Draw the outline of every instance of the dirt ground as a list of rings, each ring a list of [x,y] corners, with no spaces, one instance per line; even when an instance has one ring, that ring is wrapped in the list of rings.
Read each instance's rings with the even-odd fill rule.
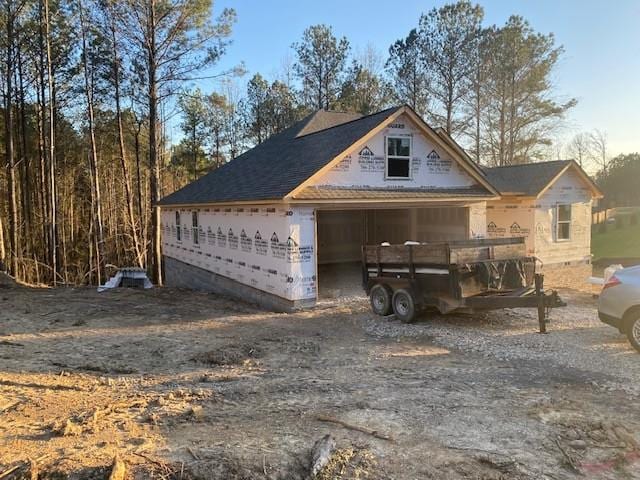
[[[107,479],[116,456],[126,463],[128,478],[307,479],[313,443],[328,433],[336,439],[336,451],[318,478],[399,479],[503,479],[640,478],[639,426],[640,358],[620,333],[596,320],[595,301],[586,294],[563,292],[571,306],[554,311],[548,335],[537,334],[535,312],[512,310],[470,317],[427,316],[411,326],[370,314],[366,300],[358,299],[297,314],[271,314],[236,301],[201,293],[161,289],[147,291],[119,290],[99,294],[92,289],[63,290],[0,288],[0,478]]]

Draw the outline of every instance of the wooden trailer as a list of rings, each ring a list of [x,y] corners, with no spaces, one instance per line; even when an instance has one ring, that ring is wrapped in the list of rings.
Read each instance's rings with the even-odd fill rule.
[[[363,285],[370,298],[373,311],[381,316],[393,313],[403,322],[412,322],[419,311],[433,306],[444,314],[455,311],[469,312],[505,308],[537,308],[541,334],[546,331],[546,315],[549,308],[566,306],[555,291],[545,292],[543,286],[543,276],[536,272],[537,259],[526,255],[524,238],[505,238],[426,243],[410,243],[399,245],[367,245],[362,248]]]

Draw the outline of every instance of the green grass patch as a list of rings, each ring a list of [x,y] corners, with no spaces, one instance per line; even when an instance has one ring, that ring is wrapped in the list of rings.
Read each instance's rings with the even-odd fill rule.
[[[616,228],[614,224],[607,225],[607,231],[603,233],[598,232],[598,226],[594,226],[592,234],[592,252],[595,260],[603,258],[625,258],[636,257],[640,258],[640,224],[636,225],[629,225],[625,223],[624,228]]]

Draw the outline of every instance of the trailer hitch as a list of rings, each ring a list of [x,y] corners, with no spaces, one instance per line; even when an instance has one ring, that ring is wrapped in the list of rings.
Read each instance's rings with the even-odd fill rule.
[[[537,300],[538,317],[539,325],[539,333],[543,334],[547,334],[546,325],[546,320],[547,314],[546,309],[545,294],[543,286],[544,280],[544,275],[536,273],[534,277],[535,293]]]
[[[534,276],[535,294],[537,299],[537,303],[539,326],[539,333],[543,334],[547,334],[546,325],[548,321],[548,313],[552,308],[563,307],[568,305],[561,299],[557,291],[553,290],[548,294],[546,294],[543,287],[544,281],[544,275],[537,273]]]

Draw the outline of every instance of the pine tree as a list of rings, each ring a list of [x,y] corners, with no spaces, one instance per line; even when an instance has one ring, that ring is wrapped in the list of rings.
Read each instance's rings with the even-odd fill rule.
[[[389,49],[389,57],[385,65],[386,71],[391,80],[392,94],[397,102],[407,104],[423,117],[429,109],[429,78],[426,74],[422,60],[422,48],[417,30],[413,29],[405,39],[397,40]]]
[[[433,101],[432,110],[429,111],[429,118],[432,124],[443,127],[449,135],[455,135],[463,131],[469,120],[464,115],[464,103],[470,92],[475,69],[481,23],[483,18],[482,7],[463,0],[453,4],[448,4],[438,9],[434,9],[421,17],[419,34],[421,45],[421,60],[429,80],[428,88]]]
[[[333,34],[331,27],[324,25],[316,25],[308,28],[304,31],[302,41],[292,45],[297,55],[297,61],[294,66],[296,72],[302,83],[304,102],[311,108],[331,110],[337,100],[343,78],[347,56],[350,48],[348,40],[344,37],[338,40]]]

